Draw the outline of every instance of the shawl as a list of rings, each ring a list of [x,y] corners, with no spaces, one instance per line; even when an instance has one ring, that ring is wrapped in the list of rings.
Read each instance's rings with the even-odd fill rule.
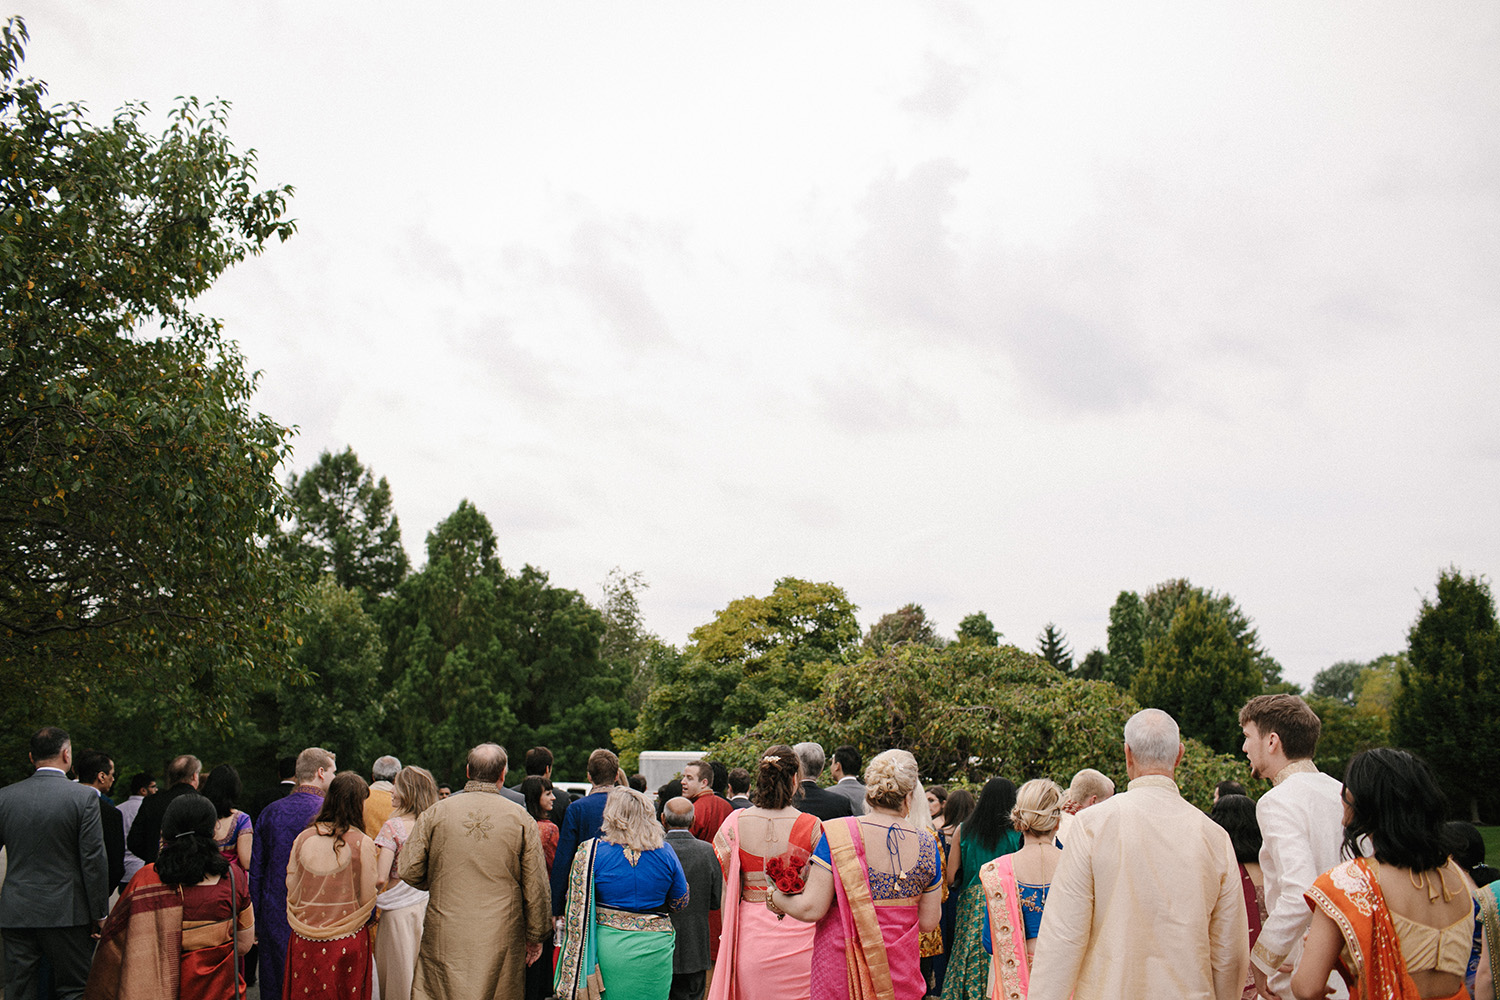
[[[299,834],[290,853],[286,877],[287,893],[286,913],[289,926],[297,935],[310,940],[330,940],[351,935],[368,923],[376,902],[374,887],[374,844],[362,830],[350,829],[342,838],[345,856],[341,864],[329,871],[319,871],[306,867],[302,853],[314,840],[328,838],[314,825]]]
[[[1500,900],[1497,900],[1497,890],[1500,890],[1500,883],[1491,883],[1474,892],[1479,905],[1484,936],[1489,944],[1488,957],[1493,982],[1500,984]]]
[[[1025,927],[1020,911],[1018,889],[1013,867],[1013,855],[1007,855],[986,863],[979,871],[978,880],[983,889],[991,930],[994,977],[992,1000],[1009,1000],[1026,997],[1029,989],[1029,972],[1025,942]]]
[[[156,874],[154,864],[148,864],[137,873],[111,911],[102,929],[84,995],[87,1000],[153,1000],[177,997],[179,993],[183,905],[176,887],[164,884]]]
[[[1343,937],[1345,948],[1339,959],[1339,966],[1357,986],[1357,996],[1364,1000],[1420,1000],[1420,993],[1406,970],[1397,935],[1375,874],[1367,859],[1357,858],[1341,864],[1319,876],[1305,895],[1307,901],[1333,920]]]
[[[736,811],[722,823],[714,836],[713,845],[724,882],[724,888],[721,903],[721,933],[715,966],[721,973],[713,976],[708,993],[710,1000],[735,1000],[734,974],[740,919],[741,883],[741,869],[738,830],[740,814]]]
[[[870,892],[862,840],[857,818],[847,817],[828,821],[823,825],[835,874],[834,883],[837,895],[837,916],[844,934],[846,971],[849,1000],[892,1000],[894,992],[883,936]]]
[[[594,886],[594,868],[598,841],[596,837],[587,841],[573,859],[569,874],[560,958],[554,978],[556,996],[565,1000],[600,1000],[603,994],[602,976],[598,967]]]

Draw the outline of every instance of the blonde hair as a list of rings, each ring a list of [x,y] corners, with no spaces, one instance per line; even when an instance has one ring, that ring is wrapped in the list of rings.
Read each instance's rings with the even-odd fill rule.
[[[1011,812],[1010,817],[1013,828],[1021,834],[1045,835],[1054,832],[1059,824],[1064,791],[1051,779],[1039,778],[1025,782],[1017,792],[1016,803]]]
[[[866,800],[871,806],[899,811],[917,786],[919,777],[916,761],[912,754],[906,750],[890,749],[876,755],[865,770]]]
[[[405,766],[397,773],[393,781],[392,802],[395,811],[408,814],[414,817],[418,816],[437,801],[437,787],[434,779],[430,772],[423,768],[415,766]]]
[[[641,851],[653,850],[664,846],[664,831],[655,818],[651,804],[644,794],[625,786],[616,786],[610,790],[600,826],[602,841]]]

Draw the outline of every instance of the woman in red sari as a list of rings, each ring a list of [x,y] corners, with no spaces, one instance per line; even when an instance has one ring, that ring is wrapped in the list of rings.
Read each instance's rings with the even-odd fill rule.
[[[320,812],[293,843],[287,869],[287,917],[292,933],[288,946],[285,978],[287,996],[310,1000],[369,1000],[372,990],[372,965],[368,926],[376,901],[377,853],[374,841],[363,832],[363,806],[369,787],[358,774],[343,771],[332,780]]]
[[[254,942],[254,917],[249,899],[247,875],[221,855],[213,839],[216,809],[201,795],[186,795],[171,802],[163,817],[161,829],[164,845],[155,863],[143,866],[122,893],[104,924],[85,993],[86,1000],[223,1000],[244,995],[243,956]]]
[[[1349,762],[1344,781],[1344,852],[1352,859],[1321,875],[1305,895],[1314,912],[1301,960],[1292,978],[1292,989],[1298,1000],[1324,1000],[1328,975],[1336,967],[1350,987],[1351,997],[1387,1000],[1458,1000],[1469,996],[1463,981],[1475,947],[1477,912],[1467,876],[1448,856],[1442,828],[1447,803],[1426,765],[1406,751],[1380,748],[1359,753]],[[1360,857],[1360,846],[1367,842],[1373,849],[1373,857]]]

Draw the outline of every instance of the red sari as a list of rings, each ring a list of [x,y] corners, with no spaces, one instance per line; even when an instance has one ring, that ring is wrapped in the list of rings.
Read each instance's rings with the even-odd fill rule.
[[[103,928],[85,992],[86,1000],[220,1000],[244,995],[244,980],[237,974],[236,937],[248,948],[255,930],[246,874],[235,866],[215,884],[176,887],[161,882],[152,863],[140,869],[117,901]]]
[[[316,825],[301,832],[292,846],[287,875],[287,918],[293,933],[288,943],[284,983],[285,996],[308,1000],[368,1000],[372,992],[372,961],[368,923],[375,907],[375,845],[360,829],[345,832],[332,856],[337,863],[327,869],[319,852],[331,838]]]

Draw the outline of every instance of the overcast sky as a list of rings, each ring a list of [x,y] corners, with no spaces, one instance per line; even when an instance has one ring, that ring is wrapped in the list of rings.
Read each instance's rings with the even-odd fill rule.
[[[347,444],[392,487],[407,546],[420,566],[425,534],[466,496],[491,518],[509,567],[532,563],[595,601],[612,566],[644,573],[647,625],[675,644],[735,597],[766,594],[782,575],[837,582],[860,608],[861,624],[914,600],[950,635],[964,614],[983,609],[1010,641],[1027,648],[1052,620],[1081,655],[1104,640],[1115,595],[1177,577],[1232,594],[1256,623],[1265,646],[1300,683],[1334,661],[1395,652],[1442,566],[1493,576],[1500,564],[1500,4],[999,4],[991,3],[501,4],[16,2],[32,35],[26,70],[103,116],[128,98],[165,110],[180,93],[232,100],[231,138],[258,151],[261,182],[294,184],[298,235],[230,273],[204,302],[263,374],[257,407],[297,428],[295,469]]]

